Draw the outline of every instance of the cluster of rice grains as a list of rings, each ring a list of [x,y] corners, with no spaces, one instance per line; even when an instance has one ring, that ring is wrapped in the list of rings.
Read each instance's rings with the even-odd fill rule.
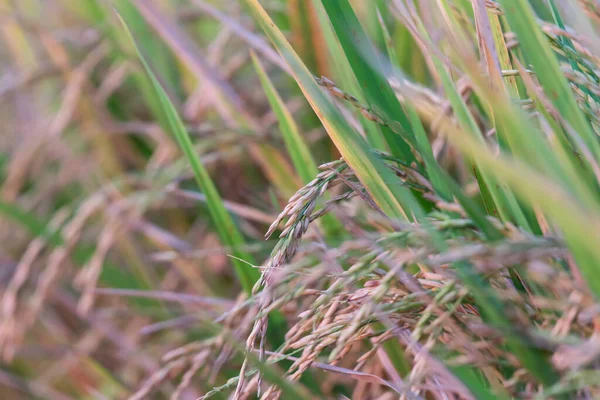
[[[431,212],[430,223],[453,246],[446,252],[436,252],[428,232],[420,226],[406,223],[400,224],[384,219],[375,209],[363,210],[362,217],[355,218],[354,236],[360,238],[345,241],[337,247],[320,246],[300,249],[301,256],[294,258],[299,248],[299,243],[311,223],[334,202],[357,194],[363,204],[373,204],[348,167],[342,160],[320,167],[325,170],[313,181],[296,193],[268,231],[270,237],[281,224],[280,238],[257,286],[253,313],[257,318],[247,340],[247,350],[254,353],[256,342],[260,342],[260,355],[264,355],[267,314],[282,309],[290,324],[283,347],[270,352],[267,362],[294,361],[284,373],[289,381],[297,381],[311,366],[329,373],[327,384],[330,390],[338,383],[358,381],[352,398],[366,398],[378,394],[385,398],[391,391],[410,398],[428,393],[469,398],[469,394],[448,368],[464,365],[476,366],[492,375],[509,365],[516,370],[510,380],[502,383],[504,390],[518,396],[528,396],[527,391],[536,391],[536,386],[528,383],[531,377],[512,354],[503,348],[503,332],[486,324],[465,287],[458,282],[450,264],[467,260],[490,281],[505,303],[515,330],[523,334],[529,346],[554,353],[552,360],[556,368],[565,371],[574,370],[593,360],[600,350],[591,341],[579,346],[569,345],[568,335],[591,335],[597,322],[597,308],[582,282],[574,282],[569,273],[561,267],[562,260],[568,259],[564,244],[556,237],[536,238],[508,224],[489,218],[503,234],[505,239],[492,245],[481,242],[481,235],[457,204],[437,202],[457,213],[454,218],[439,212]],[[261,382],[259,371],[244,368],[239,376],[215,391],[237,385],[236,398],[246,398],[256,391]],[[422,189],[425,198],[437,203],[422,175],[404,173],[409,167],[389,161],[388,165],[406,184]],[[404,379],[382,349],[391,341],[400,342],[407,360]],[[314,211],[320,196],[336,182],[344,182],[354,190],[328,201],[323,209]],[[282,394],[277,384],[262,392],[262,398],[277,398]],[[550,329],[552,333],[549,337],[529,335],[535,325]],[[432,355],[443,355],[448,365],[441,363]],[[383,159],[394,159],[388,155],[377,153]],[[394,233],[385,233],[391,225]],[[517,286],[511,276],[522,285]]]

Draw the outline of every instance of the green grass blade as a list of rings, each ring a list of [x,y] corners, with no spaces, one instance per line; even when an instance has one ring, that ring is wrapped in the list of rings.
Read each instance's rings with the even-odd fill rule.
[[[480,187],[481,195],[489,214],[497,216],[506,221],[511,221],[529,230],[529,223],[524,213],[513,194],[507,187],[502,185],[491,175],[477,167],[477,161],[474,157],[475,169],[475,174]],[[433,63],[457,118],[464,131],[470,133],[472,137],[479,141],[483,141],[483,137],[476,122],[467,105],[460,95],[447,70],[438,56],[434,54],[432,57]],[[445,0],[441,0],[444,9],[444,13],[450,25],[461,42],[467,41],[467,35],[461,35],[460,27],[454,17],[450,7]],[[424,32],[424,36],[428,38],[428,34]],[[492,70],[497,70],[494,65]]]
[[[118,60],[127,59],[131,56],[131,49],[123,39],[120,30],[110,19],[110,9],[105,3],[98,0],[82,0],[83,8],[86,12],[86,17],[91,20],[94,24],[100,27],[114,46],[116,50],[113,53],[113,57]],[[135,85],[142,95],[141,97],[144,101],[151,112],[163,129],[168,130],[168,124],[167,119],[156,97],[152,95],[152,84],[147,76],[142,71],[134,70],[131,73]],[[118,7],[120,13],[125,16],[128,21],[133,22],[137,28],[136,32],[144,38],[151,38],[149,27],[144,22],[131,3],[121,0],[119,0],[113,4]],[[155,54],[165,60],[172,60],[166,52],[169,52],[165,47],[156,45],[154,40],[150,40],[152,43],[144,39],[143,48],[151,54]],[[175,63],[164,61],[155,66],[160,68],[161,77],[166,76],[165,81],[170,83],[176,88],[177,80],[170,78],[170,74],[166,71],[175,71]],[[72,2],[68,1],[66,2],[70,7]]]
[[[378,63],[379,57],[377,50],[373,47],[355,14],[348,0],[323,0],[323,5],[328,14],[340,42],[368,103],[376,111],[384,115],[386,120],[397,121],[396,129],[392,130],[389,126],[383,127],[381,129],[392,154],[403,157],[408,162],[414,161],[414,157],[408,144],[413,142],[413,135],[410,123],[396,95],[386,79],[373,64]]]
[[[167,92],[179,95],[181,91],[180,72],[178,68],[177,61],[171,53],[167,45],[161,41],[155,40],[152,28],[143,17],[130,0],[115,0],[114,4],[126,21],[129,21],[129,28],[138,39],[138,44],[144,54],[153,54],[152,60],[147,60],[159,80],[166,88]],[[118,23],[113,23],[112,31],[121,45],[122,50],[127,48],[126,39],[119,34],[119,28]]]
[[[323,7],[321,0],[312,0],[321,28],[323,35],[329,54],[332,66],[336,73],[336,83],[339,79],[342,88],[347,88],[349,92],[358,96],[359,101],[364,104],[361,94],[362,94],[351,67],[332,27],[326,12]],[[365,135],[370,146],[377,149],[386,150],[386,142],[382,135],[380,127],[377,123],[369,120],[361,114],[357,115],[365,131]]]
[[[281,133],[295,168],[300,177],[305,184],[309,183],[319,172],[316,164],[312,157],[310,150],[301,136],[297,126],[285,104],[271,82],[258,58],[253,52],[251,56],[256,71],[269,102],[278,119]]]
[[[600,298],[600,281],[594,278],[599,274],[600,251],[597,245],[597,239],[600,235],[600,207],[587,203],[582,202],[580,198],[567,191],[565,187],[556,182],[556,177],[551,178],[537,171],[523,161],[502,155],[498,157],[492,154],[490,150],[467,135],[457,130],[451,130],[449,137],[456,146],[468,156],[473,158],[476,153],[480,165],[500,178],[510,186],[522,199],[530,204],[540,207],[545,213],[562,231],[591,290],[596,296]]]
[[[375,201],[387,215],[393,218],[404,219],[414,214],[418,216],[420,208],[410,192],[399,185],[395,177],[369,149],[367,144],[347,123],[317,85],[309,71],[291,47],[280,30],[276,26],[257,0],[246,0],[255,18],[260,24],[281,55],[288,63],[302,91],[321,120],[331,138],[342,155],[353,169],[361,182],[369,192]]]
[[[504,33],[499,15],[488,9],[484,12],[486,12],[490,27],[494,48],[493,50],[498,60],[499,65],[502,70],[512,70],[513,66],[504,36]],[[519,220],[524,222],[523,228],[527,229],[531,232],[542,233],[533,211],[521,202],[519,205],[513,205],[513,209],[518,213],[522,214],[522,219],[519,215]],[[502,82],[497,82],[505,87],[508,94],[511,98],[516,100],[521,99],[516,77],[509,76],[502,78]],[[512,153],[512,146],[509,141],[509,137],[501,125],[495,124],[499,144],[501,149]],[[508,192],[511,202],[517,202],[513,193]],[[493,116],[493,106],[488,110]],[[498,121],[495,117],[493,121]]]
[[[547,355],[536,349],[529,347],[524,339],[518,334],[511,332],[511,323],[507,316],[502,303],[488,282],[475,272],[473,266],[466,262],[453,264],[459,277],[470,289],[485,320],[492,325],[505,332],[507,345],[529,371],[541,382],[548,384],[556,382],[558,376],[549,365]],[[445,67],[437,56],[433,54],[432,59],[454,111],[464,135],[468,136],[470,141],[483,146],[483,140],[478,127],[466,104],[458,92]],[[490,189],[490,196],[488,200],[493,206],[500,205],[503,211],[509,215],[510,208],[506,208],[506,198],[500,186],[496,186],[499,182],[491,171],[479,165],[478,157],[473,152],[468,154],[477,165],[478,176],[482,190],[485,186]],[[435,246],[442,252],[446,247],[447,243]],[[454,122],[446,121],[448,127]],[[423,32],[426,38],[428,33]]]
[[[125,31],[134,46],[155,90],[155,94],[164,110],[171,133],[176,139],[191,166],[195,178],[206,197],[210,215],[223,243],[233,249],[233,255],[238,258],[254,264],[250,255],[239,249],[244,244],[244,240],[227,211],[213,181],[195,151],[190,137],[174,106],[146,61],[129,29],[125,20],[119,15]],[[250,293],[254,284],[258,279],[260,272],[239,260],[233,259],[234,267],[241,285],[246,292]]]
[[[507,19],[511,28],[515,32],[526,57],[533,66],[537,76],[551,102],[554,104],[564,118],[579,134],[596,159],[600,159],[600,146],[594,133],[584,114],[578,106],[567,80],[561,71],[560,66],[538,26],[536,22],[534,13],[529,3],[525,0],[498,0],[503,7]]]
[[[308,184],[318,175],[319,171],[308,146],[300,134],[298,127],[287,107],[267,75],[261,63],[253,52],[251,56],[256,70],[262,85],[270,104],[274,111],[278,119],[280,128],[287,150],[290,155],[294,166],[304,184]],[[337,219],[329,214],[322,216],[322,223],[321,225],[327,236],[332,238],[342,231],[343,227]]]
[[[549,145],[546,135],[534,126],[531,121],[523,116],[521,111],[514,108],[505,93],[491,90],[487,79],[483,78],[475,54],[469,51],[469,47],[461,44],[464,39],[460,34],[459,23],[448,17],[449,24],[446,30],[451,40],[453,60],[464,69],[473,81],[476,92],[480,99],[489,103],[490,109],[494,111],[490,116],[511,144],[511,150],[528,161],[542,171],[551,170],[562,179],[564,185],[568,186],[586,201],[590,201],[589,191],[582,182],[581,168],[578,168],[578,162],[572,152],[565,148],[561,150],[568,157],[563,157],[560,161],[556,151]],[[464,117],[468,112],[465,106],[460,104],[461,99],[457,99],[453,89],[448,95],[455,107],[457,103],[461,107],[456,111],[459,121],[464,121]],[[476,124],[470,123],[471,129],[462,128],[477,140],[481,142],[480,134],[473,135],[477,130]],[[445,75],[445,88],[452,84],[447,72],[443,71]],[[443,69],[444,67],[437,58],[438,69]],[[427,38],[428,34],[423,26],[421,31]],[[439,51],[432,47],[433,52]],[[559,135],[559,139],[566,139]]]
[[[177,111],[149,66],[140,50],[137,46],[134,38],[128,28],[126,22],[118,15],[129,38],[134,46],[155,90],[155,95],[159,100],[168,119],[170,131],[175,137],[191,167],[197,183],[206,197],[209,213],[221,240],[223,244],[231,248],[233,255],[232,262],[241,286],[246,293],[251,293],[254,285],[258,281],[260,274],[259,270],[250,266],[257,264],[249,253],[241,250],[245,243],[243,238],[227,211],[219,194],[208,172],[195,152],[191,139]],[[275,347],[283,344],[286,327],[286,322],[283,316],[278,312],[274,312],[269,315],[269,328],[267,332],[267,338]],[[318,389],[310,373],[305,373],[302,379],[306,384],[316,390]],[[271,153],[264,148],[258,148],[265,155]]]
[[[457,378],[459,378],[476,399],[491,399],[508,400],[512,398],[504,391],[499,392],[497,391],[491,392],[481,381],[483,380],[477,375],[478,369],[466,365],[461,366],[450,366],[449,369]]]
[[[477,226],[487,235],[488,239],[493,240],[500,239],[502,235],[492,223],[486,218],[485,214],[476,203],[463,193],[459,185],[446,173],[442,169],[435,158],[426,131],[415,107],[411,102],[407,102],[404,105],[415,136],[416,147],[425,164],[425,169],[435,191],[442,199],[451,200],[454,195],[462,206]],[[395,67],[394,60],[397,60],[396,50],[392,45],[392,41],[391,36],[380,15],[379,22],[390,62],[390,69],[394,75]],[[397,81],[402,82],[401,78]]]
[[[426,172],[437,194],[445,200],[451,200],[452,196],[443,176],[439,165],[435,159],[426,131],[415,107],[412,103],[408,102],[404,105],[408,119],[415,137],[415,145],[425,164]],[[378,12],[379,25],[383,39],[386,45],[387,54],[390,61],[390,70],[394,71],[396,66],[393,61],[398,59],[394,48],[392,45],[392,39],[380,13]],[[402,82],[401,76],[399,81]]]
[[[476,123],[468,108],[451,79],[445,67],[437,57],[433,56],[434,63],[443,85],[447,96],[452,106],[460,125],[464,131],[469,133],[474,140],[483,141],[482,136]],[[497,186],[495,180],[478,169],[476,171],[476,177],[480,187],[482,197],[487,210],[490,215],[499,216],[505,220],[510,220],[510,214],[505,205],[505,200]],[[473,159],[476,166],[478,161]]]

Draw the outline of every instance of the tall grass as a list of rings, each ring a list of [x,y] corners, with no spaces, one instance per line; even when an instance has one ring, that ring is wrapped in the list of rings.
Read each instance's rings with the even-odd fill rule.
[[[146,1],[34,1],[1,4],[5,15],[0,38],[6,46],[0,57],[7,67],[0,80],[0,97],[5,128],[0,145],[0,389],[5,399],[152,398],[192,398],[513,399],[595,398],[600,396],[598,313],[600,290],[600,39],[600,8],[592,1],[463,0],[389,1],[332,0]]]

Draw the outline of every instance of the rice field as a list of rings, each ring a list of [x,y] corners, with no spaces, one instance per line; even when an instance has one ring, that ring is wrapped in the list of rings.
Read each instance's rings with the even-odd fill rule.
[[[0,13],[0,399],[15,399],[342,399],[365,400],[418,399],[596,399],[600,393],[600,2],[587,0],[1,0]]]

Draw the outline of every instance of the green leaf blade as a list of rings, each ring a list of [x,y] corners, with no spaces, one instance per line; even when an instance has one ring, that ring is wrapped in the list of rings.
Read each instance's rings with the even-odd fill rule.
[[[137,45],[134,38],[128,28],[125,20],[119,15],[126,33],[135,47],[144,68],[152,83],[155,93],[165,113],[170,131],[174,136],[190,165],[197,183],[204,193],[207,199],[209,213],[223,243],[233,249],[234,256],[255,265],[250,255],[240,250],[244,244],[244,240],[226,209],[214,183],[195,151],[190,137],[175,107],[167,95],[164,89],[154,74]],[[233,262],[240,284],[247,293],[251,293],[254,284],[259,278],[259,271],[250,267],[245,263],[234,259]]]

